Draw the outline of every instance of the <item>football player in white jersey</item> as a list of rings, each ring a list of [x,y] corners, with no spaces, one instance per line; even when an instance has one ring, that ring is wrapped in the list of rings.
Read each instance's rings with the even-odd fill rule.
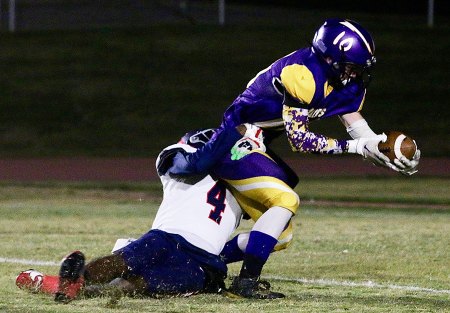
[[[157,213],[150,231],[112,254],[98,258],[86,264],[84,254],[79,251],[74,251],[63,260],[58,276],[45,275],[33,270],[24,271],[17,276],[16,284],[22,288],[54,294],[56,301],[66,303],[80,296],[96,296],[113,291],[131,295],[138,294],[150,295],[163,294],[192,294],[202,292],[218,292],[223,288],[227,270],[226,264],[219,255],[230,236],[239,224],[242,214],[241,209],[232,195],[221,181],[217,181],[209,175],[190,177],[184,180],[174,179],[165,173],[172,164],[172,160],[177,151],[193,152],[209,140],[214,133],[213,128],[186,134],[179,143],[168,147],[161,152],[156,163],[164,191],[163,200]],[[229,135],[223,136],[228,142],[222,146],[230,148],[237,140],[242,139],[243,127],[229,129]]]

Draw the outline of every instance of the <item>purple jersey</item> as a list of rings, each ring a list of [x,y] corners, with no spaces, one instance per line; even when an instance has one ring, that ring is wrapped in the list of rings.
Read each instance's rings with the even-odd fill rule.
[[[229,134],[223,132],[245,123],[253,124],[264,129],[266,144],[276,135],[285,132],[293,150],[311,153],[334,154],[340,154],[348,151],[348,141],[329,138],[309,131],[308,124],[312,120],[361,111],[364,102],[366,90],[361,83],[352,80],[342,88],[333,88],[330,83],[330,65],[314,53],[311,48],[302,48],[276,61],[268,67],[257,74],[248,84],[244,92],[237,97],[224,113],[221,127],[216,132],[215,137],[203,148],[187,158],[184,162],[175,162],[169,171],[175,175],[186,175],[207,172],[232,145],[223,144],[218,138],[228,138]],[[284,170],[292,171],[286,166]],[[204,153],[209,151],[213,153]]]
[[[296,51],[276,61],[267,68],[258,73],[256,77],[249,82],[245,91],[239,95],[225,113],[223,118],[222,127],[230,127],[245,123],[252,123],[265,129],[284,130],[282,115],[283,104],[293,107],[299,107],[308,109],[308,116],[311,120],[360,111],[365,97],[365,88],[355,82],[347,84],[343,89],[334,89],[329,83],[327,76],[330,66],[312,52],[311,48],[305,48]]]

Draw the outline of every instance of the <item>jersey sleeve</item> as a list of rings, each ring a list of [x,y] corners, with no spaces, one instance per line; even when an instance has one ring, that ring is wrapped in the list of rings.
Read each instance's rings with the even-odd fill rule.
[[[233,146],[242,136],[234,127],[231,128],[222,128],[217,131],[215,137],[214,137],[202,147],[191,153],[178,153],[173,159],[173,164],[168,171],[171,176],[184,176],[204,174],[211,170],[214,165],[230,151]]]
[[[283,108],[283,121],[284,119],[286,133],[290,144],[293,151],[302,152],[324,154],[341,154],[348,151],[348,140],[339,140],[331,138],[309,131],[309,126],[308,109],[295,108],[284,105]]]
[[[186,151],[183,148],[179,147],[170,147],[172,148],[167,148],[162,151],[159,155],[156,162],[156,167],[158,175],[161,176],[165,175],[169,169],[173,166],[174,158],[175,157],[177,153],[181,153]]]

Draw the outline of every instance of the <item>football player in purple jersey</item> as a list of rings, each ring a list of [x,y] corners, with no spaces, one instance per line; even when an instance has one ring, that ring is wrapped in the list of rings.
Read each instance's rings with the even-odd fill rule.
[[[297,50],[277,60],[259,73],[248,83],[247,87],[234,101],[225,112],[221,126],[222,130],[244,123],[253,124],[263,128],[266,146],[278,135],[285,133],[293,151],[320,154],[341,154],[346,153],[359,154],[376,165],[386,167],[409,176],[417,172],[420,156],[419,149],[411,161],[403,157],[392,162],[378,150],[378,142],[386,140],[385,134],[375,134],[361,114],[367,90],[375,63],[375,45],[371,35],[359,24],[350,20],[336,18],[326,20],[315,33],[311,46]],[[241,271],[230,287],[230,291],[247,298],[261,298],[257,289],[260,274],[269,254],[280,241],[280,235],[295,213],[298,204],[297,199],[280,197],[274,203],[272,195],[264,193],[263,189],[271,183],[283,183],[288,195],[299,181],[296,174],[276,155],[269,149],[264,153],[246,153],[246,147],[237,145],[233,149],[235,164],[223,162],[213,170],[215,174],[226,181],[243,208],[256,221],[248,239],[243,243],[238,237],[228,243],[224,252],[235,260],[243,259]],[[190,175],[210,170],[216,160],[206,157],[201,150],[193,154],[178,153],[175,157],[175,165],[168,171],[173,175]],[[336,139],[312,132],[309,127],[311,121],[338,116],[352,139]],[[219,140],[213,139],[203,148],[208,151],[214,151]],[[214,138],[220,138],[220,129]],[[251,210],[261,212],[252,215]],[[271,175],[271,170],[278,174]],[[285,175],[281,180],[279,174]]]
[[[222,124],[223,129],[244,123],[251,123],[264,128],[266,138],[277,135],[281,131],[285,131],[293,151],[327,154],[357,153],[377,164],[408,175],[415,173],[420,155],[412,161],[403,158],[392,164],[387,157],[378,151],[377,144],[385,137],[376,134],[368,125],[361,113],[366,94],[366,89],[370,82],[373,68],[376,62],[374,41],[369,33],[361,26],[353,21],[341,19],[329,19],[316,31],[311,47],[301,49],[281,58],[259,73],[248,84],[243,93],[239,95],[225,113]],[[311,121],[327,118],[338,115],[353,140],[338,140],[314,133],[308,129]]]

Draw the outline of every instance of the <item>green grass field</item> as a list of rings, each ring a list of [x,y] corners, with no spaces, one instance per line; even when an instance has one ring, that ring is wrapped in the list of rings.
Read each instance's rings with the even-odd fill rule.
[[[2,184],[0,190],[0,260],[0,312],[268,312],[450,312],[450,194],[450,180],[429,178],[409,179],[309,179],[303,180],[297,190],[303,202],[295,221],[295,240],[287,250],[273,254],[266,265],[263,275],[271,281],[274,289],[286,293],[287,299],[271,301],[235,300],[216,295],[198,295],[187,298],[153,299],[139,299],[123,298],[113,305],[108,298],[81,300],[65,305],[59,305],[45,295],[31,294],[16,287],[14,283],[15,276],[22,270],[32,268],[55,275],[58,270],[57,262],[66,254],[75,249],[83,250],[88,259],[110,253],[116,239],[122,237],[136,237],[148,230],[161,199],[160,184],[67,184],[53,183],[31,184]],[[231,264],[230,275],[237,274],[240,264]],[[48,262],[53,265],[33,265],[31,261]],[[245,230],[251,227],[251,223],[243,222],[240,229]]]

